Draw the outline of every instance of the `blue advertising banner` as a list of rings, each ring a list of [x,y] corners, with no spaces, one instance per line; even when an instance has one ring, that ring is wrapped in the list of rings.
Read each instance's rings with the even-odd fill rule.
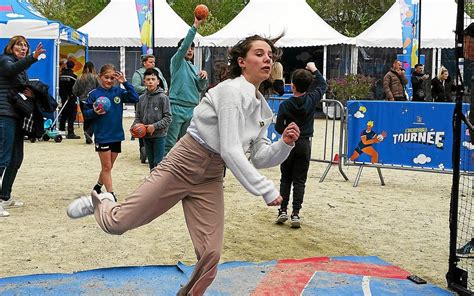
[[[418,62],[418,40],[420,32],[419,27],[420,13],[419,4],[419,0],[399,0],[402,34],[403,54],[411,55],[411,67]]]
[[[277,133],[275,129],[276,118],[278,113],[280,104],[285,100],[292,96],[292,94],[290,93],[286,93],[282,96],[273,96],[269,98],[267,98],[267,102],[269,106],[273,112],[274,116],[273,121],[268,128],[267,135],[268,139],[270,139],[272,143],[276,142],[281,138],[281,134]]]
[[[39,57],[39,61],[35,63],[27,70],[28,78],[31,80],[39,80],[48,85],[49,87],[49,92],[51,96],[55,97],[55,85],[56,87],[55,74],[56,67],[55,60],[55,40],[51,39],[27,39],[30,46],[30,53],[33,52],[40,41],[43,45],[43,47],[47,52]],[[4,48],[10,40],[8,39],[0,39],[0,48],[2,53]]]
[[[142,48],[142,54],[153,54],[153,10],[152,12],[153,5],[152,0],[135,0],[136,8],[138,19]]]
[[[400,102],[372,101],[349,101],[347,105],[348,113],[348,141],[347,154],[350,160],[356,163],[376,163],[390,165],[399,165],[418,168],[452,169],[452,150],[453,142],[452,119],[455,103]],[[463,132],[461,155],[471,155],[470,151],[474,148],[469,142],[468,133]],[[474,171],[474,167],[468,156],[468,161],[461,163],[462,170]],[[464,115],[468,113],[469,105],[464,103],[463,108]]]
[[[419,27],[420,19],[420,4],[418,0],[399,0],[402,33],[403,59],[397,58],[403,62],[406,72],[406,76],[409,82],[407,90],[409,97],[412,97],[411,80],[410,82],[411,70],[418,62],[418,46],[419,48],[418,40],[420,33],[420,25]]]

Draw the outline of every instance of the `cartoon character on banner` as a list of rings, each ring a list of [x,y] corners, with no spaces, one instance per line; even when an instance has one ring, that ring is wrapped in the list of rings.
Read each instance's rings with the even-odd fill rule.
[[[144,15],[145,19],[141,28],[140,37],[141,37],[142,49],[146,49],[146,54],[151,54],[153,53],[152,42],[152,17],[151,4],[151,0],[149,4],[142,7],[142,12]]]
[[[371,120],[367,122],[366,129],[362,131],[360,136],[361,140],[358,144],[350,158],[351,161],[355,161],[360,155],[364,153],[371,156],[371,163],[378,163],[378,152],[374,149],[373,145],[381,142],[387,137],[387,133],[384,131],[378,134],[373,131],[374,122]]]

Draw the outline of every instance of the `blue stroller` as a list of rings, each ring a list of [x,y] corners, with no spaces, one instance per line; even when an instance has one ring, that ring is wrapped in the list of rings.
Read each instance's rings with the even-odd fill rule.
[[[58,121],[59,117],[67,104],[70,101],[67,101],[61,108],[58,113],[54,120],[48,119],[45,120],[44,125],[45,132],[42,136],[42,140],[44,141],[48,141],[52,139],[57,143],[58,143],[62,142],[63,138],[63,137],[56,128],[56,125]]]

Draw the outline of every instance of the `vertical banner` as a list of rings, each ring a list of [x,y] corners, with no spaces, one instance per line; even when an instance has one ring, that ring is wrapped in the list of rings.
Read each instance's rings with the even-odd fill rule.
[[[399,0],[402,34],[403,57],[398,59],[402,60],[403,66],[406,71],[406,76],[408,80],[407,91],[410,98],[412,97],[411,76],[411,70],[418,61],[418,39],[420,35],[420,11],[419,0]]]
[[[138,18],[140,34],[141,38],[142,50],[142,54],[152,54],[154,45],[153,26],[153,0],[135,0],[137,14]]]
[[[452,117],[455,103],[400,102],[368,101],[349,101],[347,105],[348,113],[348,149],[347,154],[350,160],[356,163],[377,163],[392,166],[405,166],[409,167],[448,170],[452,169],[452,148],[453,144]],[[467,155],[461,162],[461,170],[466,171],[474,171],[474,146],[470,143],[469,133],[463,133],[461,155]],[[463,104],[463,113],[467,115],[469,108],[469,104]]]

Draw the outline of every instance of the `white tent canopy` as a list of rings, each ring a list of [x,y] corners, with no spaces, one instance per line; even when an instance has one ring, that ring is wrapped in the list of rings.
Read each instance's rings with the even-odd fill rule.
[[[209,36],[205,37],[201,43],[202,46],[212,46],[227,47],[235,45],[238,41],[246,37],[256,34],[262,35],[268,37],[275,37],[285,31],[285,36],[275,44],[280,47],[290,47],[319,46],[339,44],[351,44],[351,39],[341,34],[328,25],[324,20],[320,18],[304,0],[250,0],[243,10],[229,23],[223,28],[217,32]]]
[[[113,0],[93,19],[79,29],[89,35],[89,46],[104,47],[141,47],[140,34],[136,9],[135,0]],[[154,21],[155,47],[175,47],[180,39],[185,37],[189,29],[189,25],[184,22],[164,0],[154,0]],[[203,37],[197,34],[196,41]]]
[[[454,0],[421,0],[421,48],[454,48],[455,44],[455,33],[457,9],[457,5]],[[387,12],[375,23],[355,38],[357,46],[362,47],[402,48],[402,33],[399,1],[397,0]],[[466,14],[464,18],[469,18]]]

